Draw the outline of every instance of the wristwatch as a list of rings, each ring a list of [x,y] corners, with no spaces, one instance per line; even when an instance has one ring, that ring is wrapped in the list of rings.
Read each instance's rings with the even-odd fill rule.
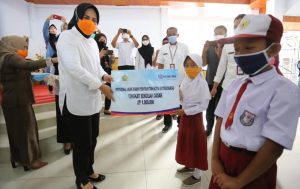
[[[133,38],[133,35],[130,35],[130,38]]]

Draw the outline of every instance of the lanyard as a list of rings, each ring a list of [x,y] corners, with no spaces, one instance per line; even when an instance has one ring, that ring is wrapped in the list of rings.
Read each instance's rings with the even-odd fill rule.
[[[174,58],[176,54],[178,46],[176,43],[176,48],[174,52],[174,54],[172,54],[170,46],[169,47],[170,54],[171,58],[172,64],[174,64]]]

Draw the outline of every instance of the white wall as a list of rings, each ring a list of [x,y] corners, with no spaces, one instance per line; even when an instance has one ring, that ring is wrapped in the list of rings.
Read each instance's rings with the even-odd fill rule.
[[[23,0],[3,0],[1,1],[0,2],[0,38],[1,36],[10,35],[29,35],[30,31],[29,30],[29,23],[30,25],[28,11],[29,4],[27,3]]]
[[[73,15],[75,5],[38,5],[27,3],[23,0],[10,0],[8,1],[0,1],[0,21],[1,25],[0,30],[0,36],[11,35],[26,35],[30,37],[29,53],[29,57],[34,58],[36,53],[45,54],[45,46],[42,33],[42,30],[45,19],[52,14],[56,14],[64,16],[69,21]],[[164,32],[162,32],[162,25],[167,23],[165,19],[162,19],[166,13],[166,8],[160,7],[128,7],[106,6],[97,6],[100,13],[100,22],[98,26],[101,31],[107,35],[109,48],[111,41],[117,32],[118,28],[129,28],[138,41],[141,41],[142,35],[146,34],[150,36],[151,43],[155,48],[159,48],[161,45],[162,36],[164,36]],[[56,20],[50,22],[55,24],[60,29],[61,22]]]

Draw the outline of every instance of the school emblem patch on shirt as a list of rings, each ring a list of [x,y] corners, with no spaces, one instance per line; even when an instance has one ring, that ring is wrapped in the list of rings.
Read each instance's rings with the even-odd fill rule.
[[[247,126],[251,126],[254,122],[256,115],[246,110],[245,110],[241,116],[240,117],[240,122],[243,124],[241,125]]]

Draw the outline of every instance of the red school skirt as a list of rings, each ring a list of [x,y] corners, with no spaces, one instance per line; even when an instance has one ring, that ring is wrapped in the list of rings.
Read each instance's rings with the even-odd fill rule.
[[[255,156],[255,153],[244,150],[238,150],[227,147],[225,144],[221,143],[220,149],[220,153],[221,161],[224,167],[225,171],[226,174],[233,177],[237,177],[250,163]],[[277,171],[277,167],[276,162],[273,166],[263,174],[252,182],[245,186],[243,189],[275,189],[276,187]],[[220,187],[215,183],[213,183],[213,177],[212,177],[210,182],[209,189],[220,189]]]
[[[191,168],[197,168],[203,170],[208,170],[207,151],[207,139],[203,123],[203,118],[202,113],[199,113],[195,115],[185,115],[181,116],[177,140],[176,155],[175,159],[178,163]]]

